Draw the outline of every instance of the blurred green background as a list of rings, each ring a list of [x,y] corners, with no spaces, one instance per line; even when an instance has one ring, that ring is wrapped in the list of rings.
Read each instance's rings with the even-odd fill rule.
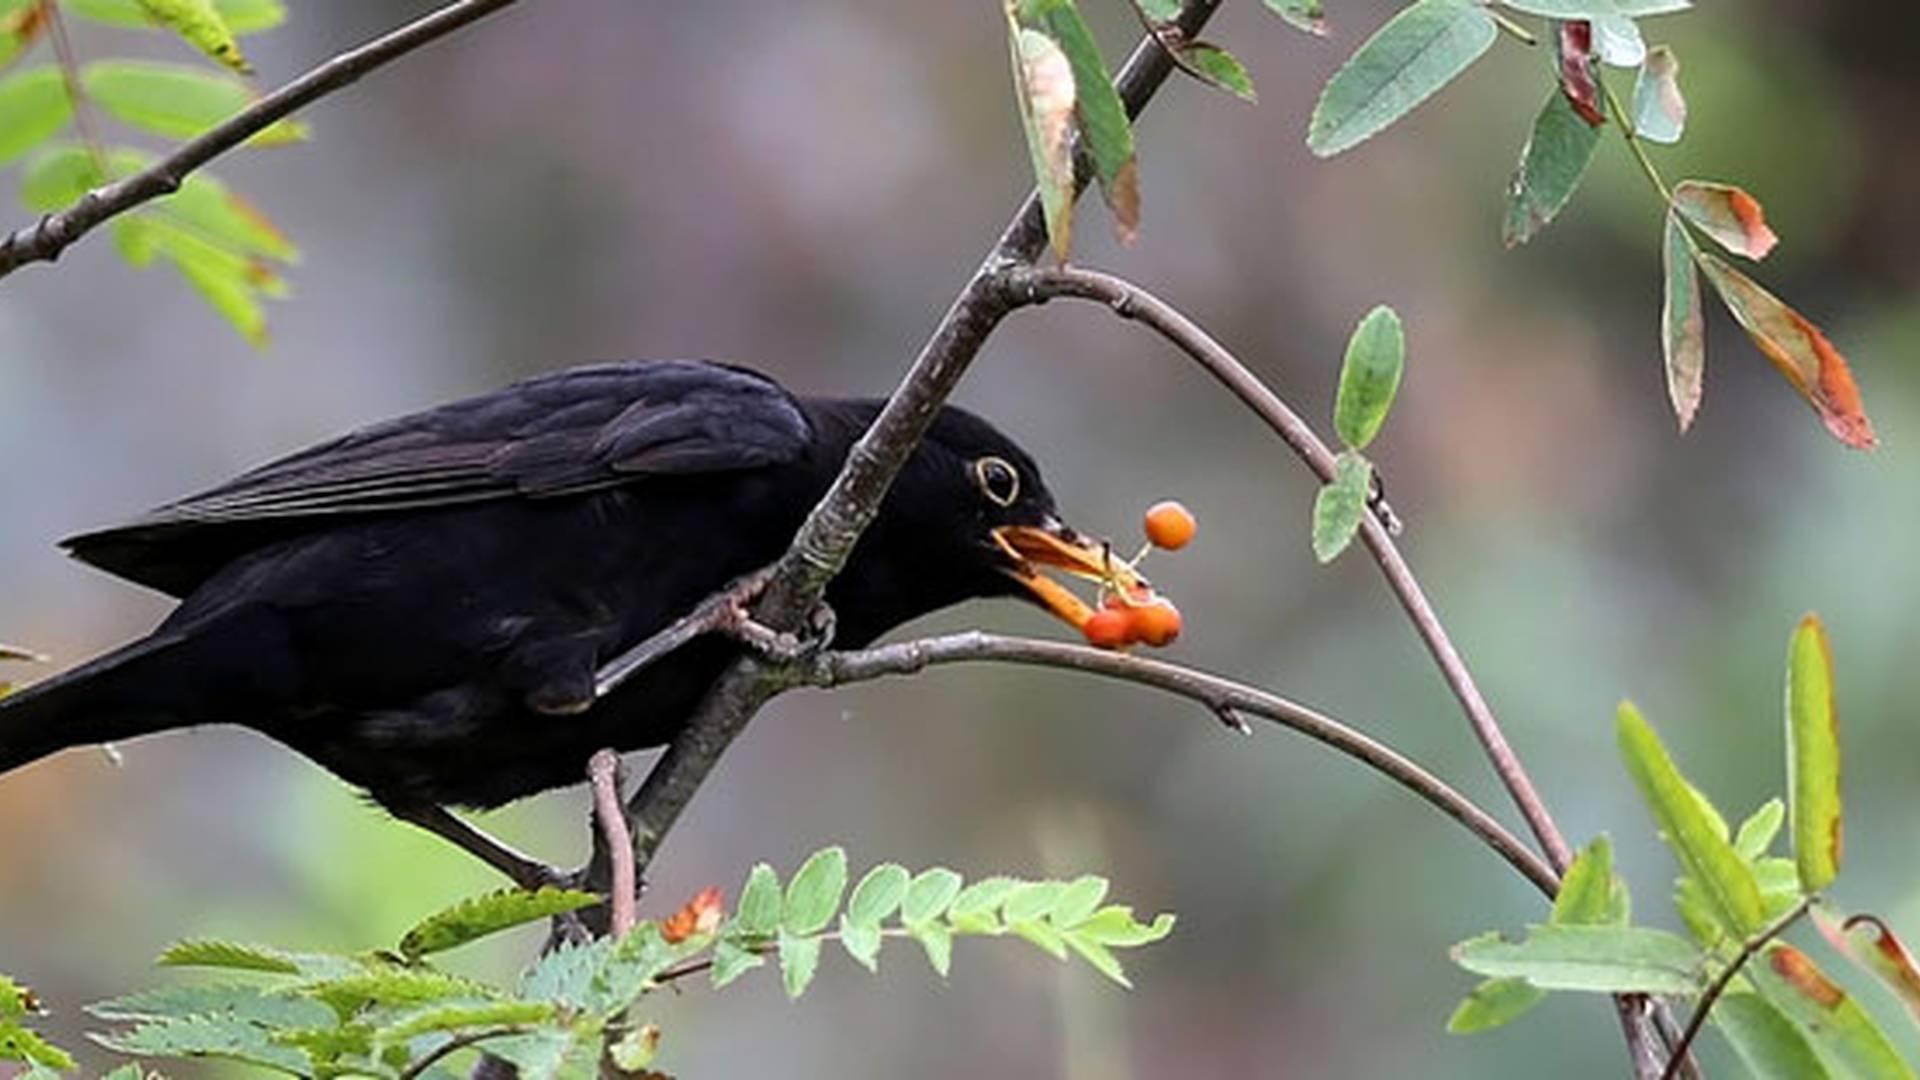
[[[1130,275],[1184,306],[1323,427],[1344,336],[1373,303],[1396,305],[1409,326],[1409,375],[1377,451],[1416,567],[1571,838],[1612,833],[1645,921],[1671,926],[1670,865],[1612,750],[1613,704],[1635,697],[1700,784],[1736,814],[1781,788],[1781,662],[1794,618],[1818,608],[1833,632],[1846,741],[1850,864],[1833,894],[1920,936],[1916,632],[1920,380],[1906,361],[1920,343],[1920,148],[1912,5],[1756,0],[1648,22],[1681,56],[1693,130],[1663,168],[1747,185],[1785,240],[1759,276],[1823,326],[1852,360],[1885,447],[1865,457],[1842,449],[1722,315],[1711,319],[1706,403],[1692,435],[1676,437],[1659,369],[1659,209],[1613,138],[1564,218],[1524,250],[1500,249],[1501,192],[1549,83],[1547,54],[1505,41],[1460,83],[1383,137],[1331,162],[1313,161],[1301,141],[1317,87],[1390,6],[1336,0],[1332,42],[1299,36],[1248,0],[1228,5],[1209,33],[1245,58],[1263,97],[1258,108],[1176,81],[1140,124],[1146,225],[1136,248],[1115,248],[1099,210],[1082,212],[1079,260]],[[129,271],[102,236],[0,285],[1,634],[75,662],[150,627],[167,605],[60,557],[52,543],[358,424],[580,361],[697,355],[753,363],[806,392],[884,393],[1028,186],[997,3],[641,3],[522,4],[311,109],[312,145],[232,157],[218,171],[282,222],[307,254],[257,356],[170,273]],[[769,977],[658,998],[666,1067],[678,1076],[976,1077],[1615,1075],[1625,1060],[1605,1002],[1559,996],[1511,1029],[1466,1040],[1441,1029],[1471,979],[1445,960],[1453,941],[1540,917],[1541,899],[1457,828],[1365,771],[1272,728],[1244,740],[1183,702],[1054,673],[971,668],[777,701],[730,754],[654,867],[648,912],[837,841],[862,865],[889,858],[970,872],[1110,872],[1123,899],[1182,918],[1173,939],[1132,958],[1133,994],[1021,948],[964,943],[948,986],[903,952],[877,980],[836,958],[798,1006]],[[1073,520],[1129,538],[1149,501],[1181,497],[1202,521],[1195,546],[1152,567],[1187,616],[1174,656],[1319,705],[1394,743],[1511,817],[1453,703],[1365,558],[1316,568],[1307,545],[1310,481],[1262,427],[1158,341],[1090,306],[1061,304],[1019,315],[998,333],[959,394],[1033,448]],[[33,984],[56,1010],[49,1033],[80,1045],[80,1004],[165,978],[147,965],[170,939],[201,933],[341,950],[387,943],[415,917],[494,880],[264,738],[216,728],[128,744],[123,768],[82,750],[0,780],[0,969]],[[249,46],[270,84],[429,5],[295,0],[293,21]],[[572,791],[508,809],[488,824],[561,862],[582,853],[584,800]],[[1023,607],[979,604],[914,627],[1061,631]],[[528,934],[461,954],[469,970],[505,978],[538,948]],[[1085,0],[1113,61],[1136,32],[1118,0]],[[85,56],[147,47],[124,32],[77,26]],[[1913,1030],[1873,991],[1866,997],[1911,1050]],[[1716,1074],[1738,1068],[1709,1036]]]

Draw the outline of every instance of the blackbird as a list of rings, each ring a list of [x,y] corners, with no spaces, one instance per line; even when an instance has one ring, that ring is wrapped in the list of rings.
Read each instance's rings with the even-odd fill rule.
[[[467,843],[475,837],[444,806],[489,807],[578,781],[597,748],[638,749],[669,742],[743,643],[733,635],[702,634],[596,698],[596,671],[730,584],[776,560],[882,404],[876,399],[799,398],[753,370],[701,361],[634,361],[583,367],[528,379],[498,391],[368,427],[263,466],[125,524],[68,538],[62,545],[79,560],[182,600],[150,635],[0,701],[0,773],[69,747],[221,722],[253,728],[313,759],[396,814]],[[948,406],[909,461],[827,596],[838,644],[859,647],[905,621],[972,597],[1023,596],[1078,624],[1088,610],[1040,567],[1135,587],[1142,582],[1106,548],[1065,526],[1031,456],[979,416]]]

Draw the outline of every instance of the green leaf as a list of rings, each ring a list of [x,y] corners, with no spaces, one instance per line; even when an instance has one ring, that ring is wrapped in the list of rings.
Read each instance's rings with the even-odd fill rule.
[[[25,168],[20,187],[21,201],[29,210],[42,213],[56,211],[70,205],[105,179],[85,148],[77,145],[58,145],[47,149],[36,155]]]
[[[1266,6],[1291,26],[1316,36],[1327,36],[1328,28],[1324,13],[1322,0],[1265,0]]]
[[[625,1011],[643,994],[654,987],[656,977],[672,966],[705,949],[712,938],[707,935],[695,934],[677,943],[667,943],[658,922],[644,921],[615,944],[593,982],[593,992],[588,1003],[592,1010],[610,1018]]]
[[[1523,1014],[1546,997],[1546,991],[1537,988],[1522,977],[1506,977],[1483,980],[1457,1007],[1447,1021],[1447,1031],[1456,1034],[1472,1034],[1500,1027]]]
[[[1392,308],[1379,304],[1362,319],[1351,336],[1344,357],[1334,412],[1335,428],[1341,439],[1353,450],[1362,450],[1376,438],[1389,412],[1402,377],[1405,354],[1405,340],[1401,321]]]
[[[82,71],[82,82],[88,94],[113,116],[134,127],[167,137],[190,138],[201,134],[249,106],[256,97],[249,86],[234,77],[185,65],[139,60],[105,60],[87,65]],[[246,140],[249,147],[269,147],[303,141],[309,136],[305,124],[283,118]]]
[[[741,896],[736,918],[740,931],[752,935],[770,935],[780,927],[782,915],[783,899],[777,874],[769,864],[761,863],[753,867]]]
[[[843,915],[840,930],[840,941],[846,952],[871,972],[877,972],[877,958],[883,942],[882,930],[877,922],[853,923]]]
[[[1008,927],[1013,933],[1060,960],[1067,959],[1067,948],[1061,932],[1048,924],[1034,919],[1024,919],[1016,921],[1009,920]]]
[[[1096,970],[1109,979],[1124,988],[1131,989],[1132,985],[1125,975],[1122,965],[1106,946],[1073,930],[1061,930],[1061,936],[1066,945]]]
[[[961,875],[942,867],[936,867],[920,873],[911,882],[901,903],[901,922],[910,928],[922,925],[940,917],[959,893],[962,883]]]
[[[96,1018],[113,1021],[138,1021],[176,1019],[207,1015],[224,1015],[274,1028],[320,1027],[335,1020],[334,1012],[318,1001],[265,991],[260,986],[241,984],[190,984],[163,987],[127,995],[86,1006],[86,1011]]]
[[[201,1016],[142,1024],[126,1031],[88,1036],[101,1045],[125,1054],[176,1058],[213,1057],[243,1062],[298,1076],[309,1075],[312,1071],[307,1055],[292,1047],[273,1043],[266,1028],[232,1017]]]
[[[1573,195],[1597,148],[1601,132],[1577,115],[1565,93],[1556,84],[1534,122],[1508,190],[1502,233],[1504,243],[1510,248],[1531,240],[1563,209]]]
[[[822,939],[818,937],[799,937],[783,932],[778,938],[778,954],[781,967],[783,984],[790,999],[798,998],[812,981],[817,970],[821,951]]]
[[[945,924],[937,921],[909,924],[909,934],[922,945],[932,968],[943,978],[948,976],[951,964],[952,934]]]
[[[1733,842],[1736,852],[1750,861],[1756,860],[1766,853],[1778,833],[1785,819],[1785,806],[1780,798],[1774,797],[1764,803],[1742,822]]]
[[[376,1028],[373,1037],[379,1043],[400,1043],[425,1034],[470,1028],[511,1027],[544,1023],[558,1015],[556,1004],[546,1001],[481,1001],[431,1005],[402,1013]]]
[[[846,854],[842,848],[836,846],[821,850],[810,856],[793,877],[786,892],[783,924],[787,933],[804,936],[817,933],[828,925],[837,911],[846,887],[848,875]]]
[[[170,945],[155,962],[163,966],[206,967],[288,974],[302,973],[302,965],[291,955],[269,947],[206,939],[188,939]]]
[[[1048,920],[1057,928],[1065,929],[1075,926],[1090,917],[1097,909],[1111,887],[1108,879],[1095,875],[1083,875],[1070,882],[1060,891],[1048,913]]]
[[[613,948],[612,938],[601,938],[577,945],[563,945],[544,954],[522,979],[520,996],[526,999],[550,1001],[575,1011],[585,1010],[594,996],[597,978]]]
[[[1320,489],[1313,508],[1312,545],[1317,560],[1324,565],[1345,550],[1359,530],[1371,491],[1372,471],[1370,462],[1357,452],[1346,451],[1337,456],[1335,479]]]
[[[1178,19],[1183,9],[1182,0],[1136,0],[1135,8],[1149,22],[1162,26],[1170,25]]]
[[[741,945],[738,942],[722,937],[714,946],[712,974],[712,983],[715,988],[723,988],[748,972],[764,965],[766,961],[762,955]]]
[[[38,6],[26,0],[7,0],[0,3],[0,67],[10,64],[14,59],[35,43],[46,30],[47,22]]]
[[[1879,1026],[1854,998],[1827,977],[1803,952],[1786,943],[1772,942],[1744,970],[1762,996],[1806,1034],[1819,1058],[1839,1075],[1880,1078],[1910,1078],[1914,1076]]]
[[[482,984],[451,974],[424,967],[417,968],[383,965],[344,975],[303,984],[294,990],[301,995],[325,1003],[343,1020],[368,1005],[391,1006],[414,1006],[428,1003],[489,997],[492,992]]]
[[[1064,931],[1088,941],[1115,948],[1133,948],[1160,941],[1170,934],[1175,924],[1175,917],[1169,913],[1160,913],[1151,924],[1140,922],[1135,918],[1131,907],[1124,905],[1109,905],[1070,926],[1061,927]]]
[[[186,178],[178,192],[153,203],[155,209],[193,230],[206,239],[239,252],[287,262],[298,261],[299,251],[279,228],[251,203],[228,189],[225,184],[208,174],[196,173]]]
[[[0,79],[0,166],[7,165],[64,128],[72,117],[72,106],[59,70],[51,65],[29,68]]]
[[[1811,909],[1813,920],[1821,933],[1834,948],[1877,979],[1898,997],[1916,1021],[1920,1021],[1920,964],[1892,929],[1878,916],[1862,913],[1842,919],[1816,903]]]
[[[597,1075],[599,1062],[602,1055],[604,1025],[592,1020],[584,1020],[567,1027],[548,1027],[520,1036],[490,1040],[485,1044],[488,1052],[513,1064],[525,1080],[592,1080]]]
[[[1790,639],[1786,687],[1786,708],[1788,747],[1788,787],[1791,799],[1793,848],[1803,890],[1814,893],[1827,887],[1837,875],[1843,854],[1843,815],[1840,782],[1840,751],[1834,706],[1831,649],[1820,618],[1810,613],[1802,619]]]
[[[39,1003],[32,991],[4,974],[0,974],[0,1020],[20,1019],[39,1011]]]
[[[176,33],[187,42],[230,69],[242,74],[250,74],[252,70],[239,47],[233,32],[212,0],[137,0],[141,7],[154,22]]]
[[[1064,261],[1070,251],[1075,189],[1071,139],[1076,91],[1071,63],[1056,41],[1042,33],[1019,26],[1010,13],[1008,22],[1012,64],[1020,113],[1050,241],[1056,256]]]
[[[1134,139],[1130,121],[1094,38],[1073,0],[1017,0],[1019,24],[1025,29],[1040,30],[1063,50],[1071,68],[1074,92],[1074,108],[1083,139],[1093,161],[1102,196],[1113,213],[1122,242],[1131,242],[1137,231],[1139,219],[1139,191]]]
[[[1225,91],[1249,103],[1257,103],[1257,96],[1250,75],[1241,61],[1223,48],[1206,42],[1193,42],[1179,47],[1179,55],[1186,69],[1208,84]]]
[[[1687,110],[1677,79],[1680,65],[1673,51],[1666,45],[1658,45],[1649,50],[1637,77],[1632,105],[1634,132],[1637,137],[1665,144],[1677,143],[1684,133]]]
[[[1054,881],[1022,882],[1011,891],[1003,903],[1003,915],[1009,924],[1041,920],[1052,909],[1060,893],[1065,887],[1063,883]]]
[[[1664,275],[1662,321],[1663,356],[1670,399],[1682,433],[1689,428],[1697,412],[1703,393],[1705,353],[1704,320],[1691,240],[1677,213],[1671,210],[1666,216],[1663,244]]]
[[[1759,995],[1751,991],[1740,990],[1726,992],[1715,1005],[1711,1017],[1756,1080],[1823,1080],[1831,1075],[1815,1054],[1805,1036],[1786,1017]]]
[[[285,21],[287,12],[281,0],[214,0],[214,7],[235,35],[245,35],[270,29]],[[61,8],[79,16],[108,24],[130,27],[154,27],[154,22],[137,0],[61,0]]]
[[[1775,857],[1762,857],[1753,862],[1755,878],[1761,893],[1764,913],[1770,921],[1794,906],[1803,896],[1797,868],[1792,860]]]
[[[1661,831],[1688,875],[1700,883],[1716,917],[1736,937],[1744,937],[1763,928],[1765,918],[1753,872],[1725,838],[1724,824],[1717,826],[1703,807],[1704,799],[1675,767],[1655,732],[1630,702],[1623,702],[1618,709],[1616,734],[1625,763]]]
[[[1526,939],[1512,943],[1491,932],[1453,946],[1450,954],[1457,964],[1477,974],[1495,977],[1520,977],[1541,989],[1605,992],[1638,992],[1664,994],[1689,994],[1701,991],[1705,956],[1685,939],[1665,931],[1629,926],[1568,926],[1547,925],[1529,927]]]
[[[1562,20],[1587,20],[1610,17],[1638,17],[1676,12],[1691,8],[1691,0],[1499,0],[1504,6],[1520,11]]]
[[[1557,925],[1627,925],[1629,913],[1625,885],[1614,873],[1610,840],[1602,834],[1580,851],[1565,873],[1553,906],[1550,922]]]
[[[15,1020],[0,1020],[0,1061],[24,1062],[63,1072],[73,1070],[77,1065],[69,1054],[30,1029],[20,1026]]]
[[[844,921],[855,925],[876,927],[897,910],[907,891],[911,876],[905,868],[895,863],[885,863],[872,868],[860,881],[849,898]]]
[[[954,899],[947,910],[947,918],[952,928],[961,932],[994,932],[1001,926],[996,910],[1022,883],[1007,876],[993,876],[966,886]]]
[[[545,886],[533,891],[514,889],[503,890],[464,900],[424,919],[406,933],[399,945],[401,953],[412,959],[448,950],[513,927],[597,905],[602,898],[590,892]]]
[[[1309,127],[1308,146],[1317,156],[1328,157],[1353,147],[1392,124],[1460,74],[1491,46],[1498,32],[1494,19],[1475,0],[1416,0],[1370,37],[1329,81],[1314,110]]]

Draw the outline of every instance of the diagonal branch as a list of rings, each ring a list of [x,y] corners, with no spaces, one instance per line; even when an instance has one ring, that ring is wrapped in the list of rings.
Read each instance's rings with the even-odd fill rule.
[[[177,190],[187,175],[298,109],[347,86],[369,72],[515,2],[511,0],[457,0],[409,24],[325,62],[260,99],[222,123],[182,145],[147,168],[87,193],[69,208],[43,216],[38,223],[20,228],[0,240],[0,278],[31,262],[54,261],[69,246],[107,220]]]
[[[1550,898],[1557,893],[1559,878],[1549,865],[1482,808],[1404,755],[1333,718],[1275,694],[1181,665],[1063,642],[1003,636],[974,631],[880,646],[860,651],[828,653],[816,658],[804,678],[811,685],[827,688],[893,675],[910,675],[935,665],[968,662],[1002,662],[1071,670],[1151,687],[1192,700],[1214,711],[1263,717],[1299,732],[1386,775],[1460,823]]]

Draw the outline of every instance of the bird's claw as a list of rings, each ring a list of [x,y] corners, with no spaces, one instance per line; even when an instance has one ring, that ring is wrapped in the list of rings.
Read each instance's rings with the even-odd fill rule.
[[[792,664],[812,658],[831,644],[836,625],[836,618],[830,606],[822,603],[808,616],[805,635],[776,630],[757,621],[743,605],[729,608],[724,619],[725,628],[732,635],[766,659],[782,664]]]

